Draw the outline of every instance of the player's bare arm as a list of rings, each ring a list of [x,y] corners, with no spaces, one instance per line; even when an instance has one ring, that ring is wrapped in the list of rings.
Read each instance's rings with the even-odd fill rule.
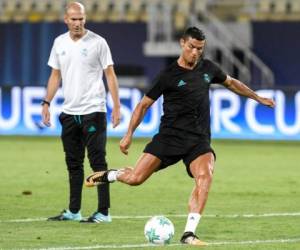
[[[223,84],[225,87],[237,94],[240,95],[250,98],[262,104],[273,108],[274,106],[275,108],[275,103],[273,99],[267,98],[262,97],[258,95],[251,89],[245,85],[245,84],[238,80],[228,75],[224,83]]]
[[[128,150],[130,146],[132,140],[132,136],[136,128],[138,127],[142,120],[145,114],[149,108],[154,102],[155,101],[145,95],[140,102],[138,104],[133,112],[130,122],[127,132],[120,142],[120,148],[121,152],[127,155],[128,154]]]
[[[54,69],[52,69],[50,76],[48,81],[47,90],[46,96],[44,100],[49,103],[50,103],[58,89],[60,85],[61,79],[61,75],[60,70]],[[42,115],[43,123],[47,126],[51,126],[50,119],[49,105],[45,104],[47,105],[43,105],[42,111]]]
[[[120,110],[120,105],[118,89],[118,83],[116,75],[114,69],[112,65],[110,65],[104,70],[106,79],[107,79],[108,87],[112,97],[113,103],[113,108],[111,118],[112,123],[114,128],[119,125],[121,117]]]

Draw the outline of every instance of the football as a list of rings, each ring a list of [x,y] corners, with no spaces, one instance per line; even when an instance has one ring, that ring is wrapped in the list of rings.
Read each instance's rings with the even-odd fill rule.
[[[173,223],[167,218],[164,216],[155,216],[150,219],[149,219],[145,225],[144,232],[145,236],[149,243],[157,244],[161,245],[168,244],[171,242],[172,237],[173,237],[175,232]]]

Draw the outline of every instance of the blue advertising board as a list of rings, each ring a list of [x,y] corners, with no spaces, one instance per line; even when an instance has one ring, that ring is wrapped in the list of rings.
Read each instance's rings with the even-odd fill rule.
[[[211,109],[211,129],[213,138],[244,139],[255,139],[259,140],[263,139],[278,140],[300,140],[300,91],[292,91],[288,92],[281,90],[258,90],[256,92],[263,96],[273,98],[276,102],[276,107],[273,109],[263,106],[252,100],[237,95],[223,88],[211,89],[210,95]],[[46,135],[55,136],[60,135],[60,125],[58,120],[58,116],[61,111],[61,105],[63,101],[61,89],[58,91],[51,104],[51,127],[47,128],[41,123],[41,108],[40,103],[46,92],[44,87],[14,87],[10,88],[0,88],[0,135],[37,135],[41,136]],[[139,90],[134,88],[120,88],[120,93],[122,120],[120,124],[117,128],[113,129],[109,118],[112,106],[112,101],[109,94],[107,103],[108,113],[108,136],[118,137],[123,136],[129,123],[131,114],[134,108],[142,97],[143,93]],[[142,137],[148,137],[152,136],[157,132],[162,112],[162,104],[163,100],[159,99],[148,111],[143,121],[136,131],[135,136]]]

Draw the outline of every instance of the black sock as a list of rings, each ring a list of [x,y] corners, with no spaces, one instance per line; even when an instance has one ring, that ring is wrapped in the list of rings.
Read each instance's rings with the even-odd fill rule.
[[[99,212],[104,215],[107,216],[108,214],[108,208],[99,208],[98,211]]]
[[[68,210],[74,214],[78,213],[80,211],[78,210],[70,209]]]

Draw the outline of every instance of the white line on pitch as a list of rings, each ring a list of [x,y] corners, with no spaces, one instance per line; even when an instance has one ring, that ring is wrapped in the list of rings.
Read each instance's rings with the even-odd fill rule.
[[[205,215],[202,217],[213,218],[250,218],[271,217],[295,217],[300,216],[300,212],[296,212],[292,213],[274,213],[254,214],[229,214],[225,215],[219,214],[221,215],[215,214],[216,215],[210,214]],[[26,218],[24,219],[18,219],[4,220],[0,220],[0,223],[21,222],[27,222],[44,221],[48,218]],[[136,215],[138,216],[130,215],[119,216],[115,215],[117,216],[112,216],[113,219],[146,219],[151,217],[154,215]],[[184,218],[188,215],[184,214],[164,214],[164,216],[172,218]]]
[[[40,248],[35,248],[19,249],[22,250],[76,250],[103,249],[114,249],[135,248],[156,247],[160,246],[162,245],[140,244],[131,244],[117,245],[113,244],[115,245],[104,245],[82,246],[76,246],[78,247],[72,246],[62,247]],[[296,243],[300,242],[300,238],[295,238],[297,239],[282,239],[260,240],[237,241],[210,242],[208,246],[221,245],[251,245],[266,244],[279,243],[277,244],[284,243]],[[177,244],[170,244],[165,246],[167,246],[168,247],[181,246],[183,247],[187,245]]]

